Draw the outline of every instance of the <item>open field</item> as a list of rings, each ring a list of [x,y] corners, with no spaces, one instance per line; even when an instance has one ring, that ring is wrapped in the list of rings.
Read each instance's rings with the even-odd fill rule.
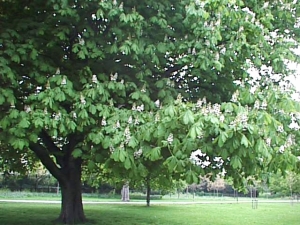
[[[126,204],[119,205],[115,204],[87,204],[84,206],[86,215],[90,220],[89,225],[173,225],[242,225],[298,225],[300,220],[300,204],[296,203],[292,205],[289,203],[264,203],[258,204],[258,209],[252,209],[251,203],[246,203],[242,204],[198,204],[180,205],[176,204],[162,205],[154,205],[150,207],[146,207],[142,205]],[[43,225],[53,225],[56,223],[52,222],[59,213],[60,208],[59,204],[10,203],[4,202],[0,202],[0,224],[7,225],[30,225],[34,224]]]

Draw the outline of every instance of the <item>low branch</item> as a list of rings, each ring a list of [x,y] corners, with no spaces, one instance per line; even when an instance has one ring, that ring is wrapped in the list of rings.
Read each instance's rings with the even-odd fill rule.
[[[50,156],[49,152],[45,147],[40,144],[36,143],[30,143],[29,147],[36,155],[51,174],[61,183],[63,183],[66,179],[66,178],[62,172],[58,167]]]
[[[39,136],[42,140],[43,144],[45,145],[49,152],[53,154],[54,155],[56,159],[58,164],[62,167],[63,165],[62,154],[63,154],[59,147],[56,146],[52,139],[49,135],[45,130],[42,130]]]

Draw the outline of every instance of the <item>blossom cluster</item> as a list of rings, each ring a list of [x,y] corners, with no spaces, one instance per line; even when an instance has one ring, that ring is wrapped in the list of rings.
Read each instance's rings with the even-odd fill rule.
[[[289,148],[293,145],[295,144],[295,136],[293,135],[289,135],[287,138],[287,139],[284,145],[281,145],[278,151],[280,153],[284,153],[285,151],[285,149]]]
[[[254,107],[253,108],[257,110],[261,109],[262,110],[266,110],[268,105],[267,101],[265,99],[261,102],[257,99],[254,104]]]
[[[85,105],[86,103],[86,101],[83,95],[81,93],[80,98],[80,100],[81,104]]]
[[[233,94],[231,100],[231,101],[235,103],[238,102],[239,96],[239,92],[237,89]]]
[[[248,124],[248,115],[245,111],[244,113],[238,114],[237,117],[229,124],[233,127],[238,127],[236,126],[242,125],[243,128],[247,128]]]
[[[139,158],[140,158],[143,152],[142,148],[138,149],[140,150],[134,152],[134,158],[138,159]]]
[[[61,118],[61,112],[57,112],[59,113],[56,113],[54,119],[56,120],[60,120]]]
[[[174,137],[172,133],[170,133],[167,139],[167,141],[169,144],[173,144],[172,143],[174,139]]]
[[[110,75],[110,80],[112,81],[116,81],[118,77],[118,73],[113,74],[115,75],[111,74]]]
[[[160,114],[158,112],[155,116],[155,121],[156,123],[160,121]]]
[[[136,106],[135,102],[132,107],[132,110],[135,111],[141,112],[144,111],[144,104],[139,105],[141,106]]]
[[[211,114],[215,115],[219,117],[221,122],[224,122],[225,118],[221,111],[221,105],[217,103],[211,105],[211,103],[206,103],[206,98],[205,98],[198,100],[196,104],[195,109],[200,109],[201,107],[201,113],[206,116],[210,114]]]
[[[289,128],[297,131],[300,129],[300,127],[298,123],[298,121],[300,118],[300,114],[298,113],[294,114],[291,114],[291,122],[289,126]]]
[[[107,118],[103,117],[101,123],[102,126],[106,126],[107,124],[106,119]]]
[[[190,160],[196,164],[194,165],[201,166],[203,168],[207,167],[211,164],[209,156],[208,156],[199,149],[198,149],[194,151],[193,151],[190,156]]]
[[[168,79],[166,85],[170,87],[175,87],[175,82],[170,79]]]
[[[131,138],[131,134],[128,125],[125,129],[124,133],[125,139],[125,144],[128,144],[129,143]]]
[[[205,97],[203,99],[199,99],[196,104],[196,108],[202,108],[202,106],[207,104],[207,101]]]
[[[98,80],[96,75],[94,75],[96,74],[92,75],[92,82],[94,83],[98,83]]]
[[[115,130],[116,129],[120,128],[120,121],[118,119],[114,126]]]
[[[112,153],[116,150],[115,149],[111,144],[109,148],[111,154]]]
[[[175,102],[175,103],[180,104],[178,103],[182,103],[182,99],[183,99],[182,95],[179,93]]]

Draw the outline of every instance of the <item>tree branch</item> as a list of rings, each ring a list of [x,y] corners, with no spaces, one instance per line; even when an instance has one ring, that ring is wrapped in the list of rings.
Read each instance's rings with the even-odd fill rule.
[[[49,153],[52,153],[55,157],[56,159],[58,164],[62,167],[63,167],[63,161],[62,156],[63,152],[55,145],[52,139],[45,130],[42,130],[39,136],[42,140],[43,143],[46,147]]]
[[[63,183],[66,179],[66,178],[62,172],[51,158],[48,151],[45,147],[40,144],[36,143],[31,143],[30,142],[29,147],[36,155],[51,174],[61,183]]]
[[[84,139],[83,135],[70,134],[67,139],[69,140],[68,144],[64,145],[63,147],[64,159],[68,158],[70,157],[72,153],[75,148],[76,145],[80,142],[84,140]]]

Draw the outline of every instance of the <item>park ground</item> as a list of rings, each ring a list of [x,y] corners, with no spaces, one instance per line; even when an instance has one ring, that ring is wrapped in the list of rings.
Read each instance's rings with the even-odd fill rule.
[[[299,225],[300,217],[300,202],[286,199],[258,199],[242,198],[238,199],[228,198],[204,198],[190,199],[184,198],[180,199],[172,198],[164,198],[161,200],[153,200],[151,207],[146,207],[145,201],[137,200],[133,200],[128,203],[124,203],[117,199],[101,199],[84,197],[84,207],[86,215],[89,220],[88,225],[182,225],[244,225]],[[45,197],[34,198],[34,196],[19,196],[14,199],[2,197],[0,195],[0,224],[7,225],[36,225],[56,225],[53,221],[59,213],[60,207],[60,202],[58,197]]]

